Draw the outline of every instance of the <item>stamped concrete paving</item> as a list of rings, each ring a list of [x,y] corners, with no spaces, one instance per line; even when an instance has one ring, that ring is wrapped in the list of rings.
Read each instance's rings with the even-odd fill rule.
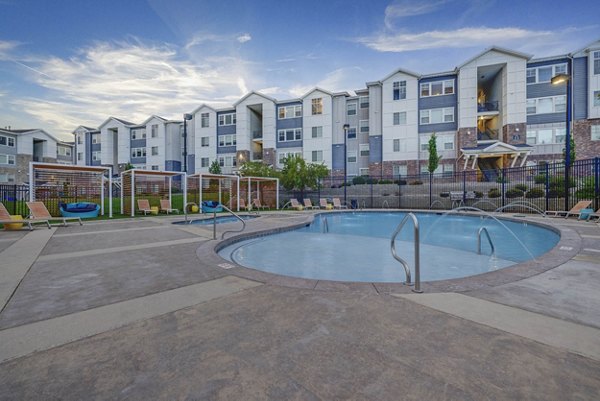
[[[535,335],[509,333],[499,325],[477,322],[477,315],[466,319],[381,293],[377,286],[295,279],[291,288],[292,279],[248,270],[247,276],[259,286],[172,312],[142,307],[145,297],[156,299],[178,288],[198,285],[233,273],[244,276],[239,268],[226,270],[218,266],[223,262],[212,253],[211,227],[171,227],[172,217],[104,222],[58,229],[49,246],[24,278],[0,317],[0,337],[23,330],[25,350],[43,337],[29,327],[59,327],[62,318],[75,324],[69,339],[81,339],[58,347],[42,346],[41,351],[0,364],[0,399],[324,399],[474,399],[596,400],[600,398],[600,361],[570,352]],[[543,326],[556,317],[572,321],[565,328],[594,333],[595,314],[581,305],[598,303],[597,291],[569,292],[572,287],[600,288],[600,277],[593,268],[594,261],[576,259],[597,257],[598,243],[590,240],[600,232],[598,226],[557,219],[550,224],[561,224],[584,235],[583,251],[560,268],[522,280],[518,273],[469,293],[469,299],[500,297],[496,302],[510,305],[516,284],[542,289],[545,281],[564,281],[570,284],[539,291],[532,303],[539,306],[535,317]],[[300,224],[310,220],[310,213],[278,213],[248,222],[247,232]],[[148,318],[115,330],[107,311],[119,305],[132,305],[131,314],[139,313]],[[522,291],[522,299],[506,308],[508,317],[528,306],[527,295],[530,291]],[[92,333],[78,322],[98,315]],[[195,243],[165,245],[173,238],[196,239]],[[572,263],[584,263],[587,270],[582,268],[569,280]],[[237,228],[236,224],[221,224],[217,233]],[[561,298],[574,301],[564,306]]]

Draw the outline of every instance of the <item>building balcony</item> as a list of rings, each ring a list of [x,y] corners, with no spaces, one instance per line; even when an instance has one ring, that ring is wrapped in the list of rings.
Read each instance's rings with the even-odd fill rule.
[[[263,155],[262,152],[254,152],[253,155],[253,160],[261,160],[263,159]]]
[[[478,141],[487,141],[491,140],[494,141],[499,139],[498,134],[498,130],[492,129],[488,129],[484,131],[478,131],[477,136]]]
[[[253,139],[261,139],[263,138],[263,134],[262,130],[257,130],[259,131],[253,131],[252,136]]]
[[[488,101],[490,102],[486,102],[478,103],[478,113],[497,112],[499,111],[499,106],[498,101]]]

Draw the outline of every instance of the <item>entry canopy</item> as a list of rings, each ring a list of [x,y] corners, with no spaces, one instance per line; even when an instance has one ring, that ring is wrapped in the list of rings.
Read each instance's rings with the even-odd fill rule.
[[[527,158],[534,148],[526,144],[517,144],[513,145],[498,141],[491,143],[484,143],[474,147],[461,148],[461,151],[465,159],[464,169],[466,169],[471,158],[473,159],[471,168],[474,169],[478,158],[498,157],[506,155],[507,156],[512,157],[511,167],[515,167],[516,163],[520,156],[520,167],[524,166]]]

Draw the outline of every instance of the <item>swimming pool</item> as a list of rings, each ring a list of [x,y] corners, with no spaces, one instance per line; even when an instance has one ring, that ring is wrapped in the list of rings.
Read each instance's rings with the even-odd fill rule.
[[[205,225],[213,225],[213,217],[208,217],[210,218],[198,219],[193,220],[190,222],[182,221],[178,221],[171,224],[182,224]],[[217,224],[234,222],[239,220],[234,216],[219,216],[215,219],[217,220]],[[244,220],[251,220],[260,216],[248,215],[239,216]]]
[[[390,236],[407,213],[401,212],[350,212],[318,214],[311,225],[291,231],[241,241],[225,247],[218,252],[221,257],[246,267],[277,274],[310,279],[361,282],[405,282],[405,274],[401,265],[390,254]],[[470,216],[452,214],[416,213],[420,227],[421,249],[421,280],[432,281],[471,276],[506,267],[540,256],[554,247],[560,238],[556,232],[536,225],[504,220],[498,221],[490,217]],[[397,253],[414,269],[414,258],[412,224],[406,224],[396,242]],[[482,255],[477,254],[477,232],[480,227],[485,227],[488,231],[496,249],[495,256],[490,256],[491,250],[483,235],[482,242]]]

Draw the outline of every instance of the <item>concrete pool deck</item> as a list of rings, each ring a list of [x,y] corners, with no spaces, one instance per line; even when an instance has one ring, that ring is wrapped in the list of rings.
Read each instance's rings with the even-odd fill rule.
[[[531,223],[542,222],[560,229],[565,239],[546,258],[514,269],[495,272],[489,278],[423,285],[424,294],[412,294],[405,286],[330,282],[287,278],[238,267],[216,256],[211,226],[179,226],[170,224],[181,216],[116,220],[27,232],[0,232],[0,399],[374,399],[538,399],[543,400],[600,399],[600,225],[574,220],[526,217]],[[246,234],[308,224],[313,212],[262,212],[260,218],[248,221]],[[237,228],[237,223],[218,224],[218,233]]]

